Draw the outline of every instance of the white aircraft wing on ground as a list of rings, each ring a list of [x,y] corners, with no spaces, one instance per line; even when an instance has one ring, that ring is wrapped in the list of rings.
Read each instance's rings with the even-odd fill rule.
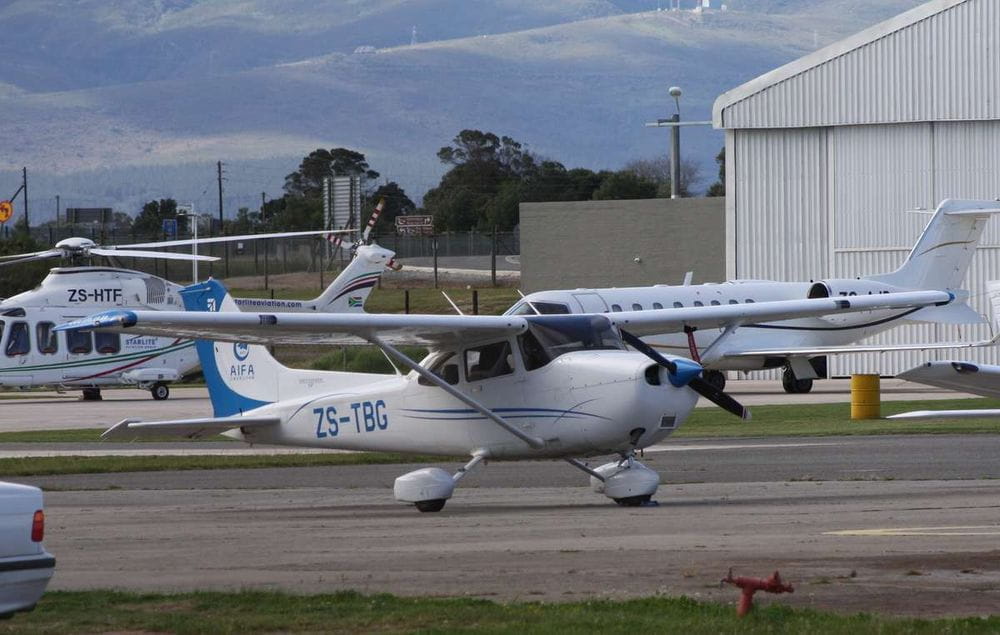
[[[135,333],[261,344],[345,345],[370,343],[377,340],[389,344],[420,345],[447,345],[521,333],[529,323],[521,316],[409,315],[379,314],[346,315],[340,314],[272,314],[264,313],[148,311],[111,310],[60,326],[57,330],[88,329],[125,329]],[[845,298],[824,298],[601,314],[614,325],[635,335],[682,331],[686,328],[717,328],[736,327],[745,323],[881,309],[906,308],[947,304],[955,299],[953,294],[937,291],[920,291]],[[536,323],[550,316],[535,316]]]

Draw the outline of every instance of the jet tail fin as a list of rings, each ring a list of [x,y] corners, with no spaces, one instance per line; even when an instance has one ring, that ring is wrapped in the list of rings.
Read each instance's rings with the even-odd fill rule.
[[[353,259],[334,281],[317,297],[313,300],[303,303],[318,312],[343,313],[363,313],[365,302],[386,268],[399,269],[394,260],[395,253],[376,244],[359,246]]]
[[[891,273],[871,276],[867,278],[905,289],[955,290],[960,289],[989,217],[993,214],[1000,213],[1000,202],[993,200],[965,200],[947,199],[940,204],[915,245],[900,268]]]

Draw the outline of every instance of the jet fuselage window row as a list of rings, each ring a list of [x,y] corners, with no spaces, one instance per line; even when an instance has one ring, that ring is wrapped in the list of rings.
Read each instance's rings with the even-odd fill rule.
[[[93,333],[80,331],[66,332],[66,349],[72,354],[88,354],[95,350],[100,354],[115,354],[121,351],[121,336],[116,333]],[[11,324],[2,348],[6,356],[13,357],[30,354],[31,350],[29,322],[24,321],[16,321]],[[53,330],[56,325],[52,322],[43,321],[35,324],[35,332],[37,351],[44,355],[56,354],[59,349],[58,333]],[[0,320],[0,340],[3,340],[5,333],[5,322]]]
[[[642,304],[638,303],[633,303],[631,307],[632,311],[640,311],[645,310]],[[611,305],[611,312],[623,312],[623,307],[616,303]],[[654,310],[659,310],[664,308],[662,304],[658,302],[654,302],[651,308]],[[673,308],[684,308],[684,303],[676,300],[673,304]],[[704,302],[697,300],[693,302],[693,307],[704,307]],[[740,304],[740,301],[736,299],[729,299],[728,304],[733,305]],[[710,303],[711,306],[721,306],[720,300],[712,300]],[[754,299],[748,298],[743,301],[748,304],[755,303]]]

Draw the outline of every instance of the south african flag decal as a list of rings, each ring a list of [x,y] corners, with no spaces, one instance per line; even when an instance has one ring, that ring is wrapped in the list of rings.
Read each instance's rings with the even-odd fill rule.
[[[348,296],[348,307],[355,308],[362,307],[363,303],[362,297],[358,296]]]

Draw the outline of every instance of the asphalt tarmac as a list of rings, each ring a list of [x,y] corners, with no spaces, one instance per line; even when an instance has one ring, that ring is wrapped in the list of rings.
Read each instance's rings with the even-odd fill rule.
[[[156,590],[268,588],[310,593],[346,589],[414,595],[461,595],[507,600],[558,601],[665,594],[734,602],[738,591],[718,584],[731,566],[735,575],[766,576],[777,569],[797,592],[758,600],[850,612],[867,611],[906,615],[978,615],[998,612],[1000,598],[1000,434],[671,441],[646,452],[643,461],[662,475],[657,507],[622,508],[587,487],[587,476],[560,461],[491,463],[470,473],[441,513],[423,514],[392,499],[392,481],[418,465],[158,472],[13,478],[46,488],[46,546],[59,560],[50,589],[110,588]],[[86,427],[139,412],[160,418],[205,415],[209,404],[193,389],[182,389],[166,402],[154,402],[138,391],[109,391],[105,402],[84,404],[72,398],[41,395],[28,401],[0,401],[0,430],[11,429],[21,416],[37,422],[39,415]],[[732,388],[744,400],[796,399],[771,382]],[[220,451],[245,447],[219,443],[122,445],[122,449]],[[76,444],[6,444],[5,453],[44,448],[51,452],[78,452]],[[929,398],[930,391],[901,384],[883,398]],[[846,393],[816,391],[811,398],[845,401]]]

